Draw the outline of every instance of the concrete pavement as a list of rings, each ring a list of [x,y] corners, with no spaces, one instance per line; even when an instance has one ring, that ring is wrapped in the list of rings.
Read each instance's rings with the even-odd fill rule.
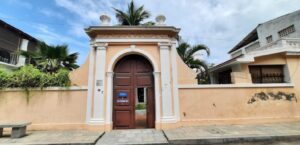
[[[300,145],[300,122],[291,122],[287,123],[266,124],[236,125],[215,125],[205,126],[185,127],[181,127],[174,129],[165,130],[145,129],[119,130],[114,130],[106,133],[102,132],[74,131],[39,131],[31,132],[25,137],[17,139],[11,139],[7,132],[4,136],[0,138],[0,144],[6,145],[11,144],[20,144],[24,145],[31,144],[58,144],[62,145],[66,144],[71,145],[77,144],[84,145],[102,145],[125,144],[198,144],[213,145],[217,144],[228,145]]]

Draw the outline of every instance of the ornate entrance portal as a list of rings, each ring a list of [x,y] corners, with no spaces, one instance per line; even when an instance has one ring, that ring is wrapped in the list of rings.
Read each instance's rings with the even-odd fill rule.
[[[138,55],[128,55],[119,60],[116,65],[114,69],[113,88],[113,129],[123,129],[146,128],[155,128],[155,110],[154,89],[153,68],[151,64],[147,59],[142,56]]]

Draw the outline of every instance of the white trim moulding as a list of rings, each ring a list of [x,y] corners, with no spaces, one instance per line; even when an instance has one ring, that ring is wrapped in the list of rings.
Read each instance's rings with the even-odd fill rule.
[[[179,85],[178,88],[181,89],[198,89],[215,88],[279,88],[294,87],[294,84],[290,83],[282,83],[274,84],[276,83],[272,83],[270,84],[219,84],[203,85]]]
[[[87,91],[88,89],[88,87],[86,86],[72,86],[70,87],[54,87],[38,88],[28,88],[29,91]],[[26,89],[22,88],[2,88],[4,89],[0,89],[0,91],[12,92],[15,91],[23,91]]]

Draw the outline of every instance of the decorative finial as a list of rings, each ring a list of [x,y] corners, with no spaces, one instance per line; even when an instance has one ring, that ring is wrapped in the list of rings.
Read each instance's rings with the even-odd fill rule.
[[[104,14],[100,16],[101,24],[103,26],[109,26],[110,24],[111,19],[108,15]]]
[[[158,15],[155,20],[156,20],[156,24],[154,25],[160,26],[164,26],[165,24],[166,17],[163,15]]]

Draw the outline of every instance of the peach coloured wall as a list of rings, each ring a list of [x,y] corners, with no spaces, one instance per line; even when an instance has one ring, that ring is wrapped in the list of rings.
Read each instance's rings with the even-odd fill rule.
[[[177,55],[177,68],[178,84],[184,85],[182,84],[197,84],[197,82],[196,75],[197,75],[195,71],[189,68],[182,60],[178,54]]]
[[[32,130],[55,129],[80,129],[84,127],[86,114],[87,89],[73,90],[72,89],[68,90],[69,89],[61,90],[56,89],[52,90],[40,90],[30,91],[28,96],[24,90],[4,91],[0,91],[0,120],[4,122],[21,121],[29,121],[33,123],[28,127]]]
[[[252,82],[251,78],[251,74],[248,72],[242,71],[244,72],[231,72],[231,80],[233,84],[239,84],[246,83],[250,83]]]
[[[78,68],[75,70],[74,70],[71,72],[70,73],[71,85],[74,86],[87,86],[88,84],[88,78],[89,62],[89,55],[88,55],[84,64],[83,64]]]
[[[255,58],[255,62],[251,63],[251,64],[255,65],[256,64],[272,64],[270,65],[274,64],[272,65],[277,64],[286,64],[286,58],[285,60],[286,56],[283,54],[275,54],[273,55],[263,56]]]
[[[297,100],[300,96],[300,56],[287,56],[278,54],[280,55],[274,55],[257,58],[254,64],[287,64],[293,87],[270,87],[271,83],[268,88],[266,87],[258,87],[253,84],[249,83],[252,87],[244,87],[238,84],[232,84],[227,87],[223,85],[216,85],[208,87],[199,87],[194,88],[188,87],[182,87],[179,89],[181,120],[182,125],[214,124],[223,124],[246,123],[270,122],[285,121],[300,121],[300,103],[296,101],[278,100],[257,101],[251,104],[247,103],[255,93],[265,92],[266,93],[271,92],[276,93],[280,91],[287,93],[295,93]],[[248,64],[245,64],[242,68],[242,72],[248,72]]]
[[[285,58],[287,59],[286,60],[289,73],[291,83],[292,83],[296,86],[295,89],[296,91],[300,92],[300,56],[289,56]]]
[[[272,92],[277,93],[278,91],[282,91],[286,93],[296,93],[296,95],[299,99],[300,92],[293,88],[209,88],[185,89],[181,88],[183,89],[179,89],[180,103],[181,115],[181,119],[182,125],[212,124],[224,124],[247,123],[267,122],[269,123],[279,121],[291,121],[300,120],[300,103],[295,101],[277,100],[257,101],[251,104],[247,103],[255,93],[264,92]]]

